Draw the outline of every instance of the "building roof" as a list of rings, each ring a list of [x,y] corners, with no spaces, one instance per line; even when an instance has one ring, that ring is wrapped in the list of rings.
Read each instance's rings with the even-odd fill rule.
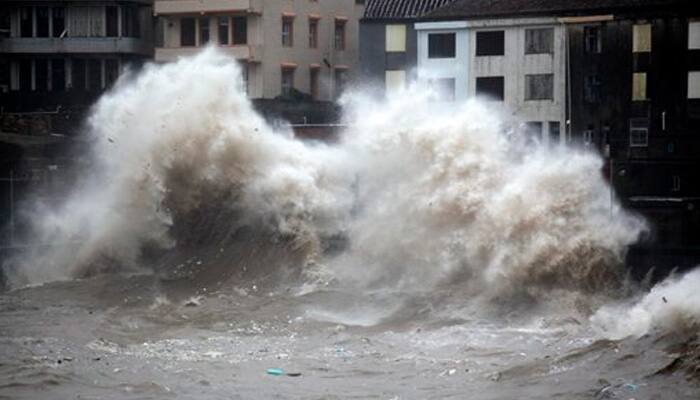
[[[556,14],[565,15],[578,14],[605,13],[642,10],[650,8],[674,6],[698,8],[700,1],[696,0],[457,0],[440,8],[424,14],[425,19],[468,18],[506,17],[513,16]]]
[[[451,3],[456,0],[367,0],[363,19],[410,19],[417,18],[439,8]]]

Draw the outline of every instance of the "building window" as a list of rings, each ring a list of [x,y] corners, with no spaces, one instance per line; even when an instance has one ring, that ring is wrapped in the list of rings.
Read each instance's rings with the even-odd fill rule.
[[[105,81],[106,87],[110,87],[117,81],[119,74],[119,61],[115,59],[106,59],[105,62]]]
[[[386,52],[406,52],[406,26],[403,24],[390,24],[386,25],[385,32],[385,44]]]
[[[36,37],[49,37],[49,7],[40,6],[35,8],[36,12]]]
[[[647,75],[644,71],[639,73],[633,73],[632,96],[632,101],[642,101],[647,100]]]
[[[0,38],[9,38],[11,35],[11,27],[12,23],[11,23],[14,12],[7,8],[0,7]],[[3,65],[9,65],[8,63]]]
[[[543,123],[539,121],[530,121],[525,123],[525,134],[531,138],[540,138],[542,137],[542,133]]]
[[[345,90],[347,83],[347,70],[343,68],[336,68],[335,71],[334,81],[335,93],[335,98],[339,98]]]
[[[700,71],[689,71],[688,74],[688,78],[687,99],[700,99]]]
[[[19,90],[25,92],[32,91],[32,64],[31,60],[25,59],[19,60]]]
[[[406,74],[404,70],[386,70],[385,73],[385,87],[386,93],[392,93],[403,89],[406,81]]]
[[[196,45],[195,32],[195,27],[196,23],[194,18],[182,18],[180,22],[181,46],[184,47],[190,47]]]
[[[429,84],[438,95],[439,100],[451,102],[455,100],[456,84],[456,80],[453,78],[438,78],[430,80]]]
[[[346,42],[346,21],[342,20],[336,19],[335,23],[335,27],[334,40],[336,50],[345,50]]]
[[[648,147],[648,119],[644,118],[634,118],[630,120],[630,133],[629,137],[630,143],[630,147]]]
[[[318,47],[318,26],[319,22],[318,18],[309,18],[309,48],[310,48],[314,49]]]
[[[225,16],[226,17],[218,17],[218,40],[220,45],[229,45],[230,41],[230,21],[229,17]]]
[[[118,29],[118,6],[105,6],[106,28],[106,37],[118,37],[119,34]]]
[[[525,54],[540,54],[553,53],[554,43],[554,28],[539,28],[537,29],[525,29]]]
[[[53,37],[61,37],[65,35],[65,9],[62,7],[52,7],[53,23]]]
[[[288,97],[292,94],[294,87],[294,78],[295,68],[283,67],[281,71],[281,93],[283,97]]]
[[[688,24],[688,49],[700,49],[700,21],[690,21]]]
[[[594,138],[594,133],[593,129],[590,128],[583,131],[583,143],[585,146],[589,146],[594,143],[593,142]]]
[[[233,45],[243,45],[247,44],[247,18],[244,16],[233,16],[232,19],[232,26]]]
[[[102,64],[101,60],[97,59],[89,59],[87,62],[87,73],[88,89],[92,91],[97,91],[102,89]]]
[[[549,133],[549,143],[552,144],[560,143],[561,139],[561,133],[560,122],[558,121],[551,121],[548,123]]]
[[[65,78],[66,72],[64,59],[57,58],[51,61],[51,87],[52,91],[57,92],[61,92],[65,90]]]
[[[651,24],[638,24],[633,26],[633,52],[650,52],[652,47],[651,38]]]
[[[585,76],[584,81],[584,98],[585,102],[593,104],[597,104],[600,100],[600,93],[601,83],[597,75],[592,75],[590,76]]]
[[[72,81],[72,89],[82,91],[86,90],[87,73],[86,70],[86,61],[83,59],[73,59],[71,67],[72,75],[71,79]]]
[[[454,58],[456,54],[456,33],[433,33],[428,35],[428,58],[434,59],[437,58]]]
[[[504,77],[500,77],[480,77],[476,78],[476,96],[483,97],[499,101],[504,101]]]
[[[672,178],[672,191],[676,192],[680,191],[681,187],[681,180],[680,176],[676,175],[673,175]]]
[[[121,6],[122,16],[122,37],[130,37],[137,38],[141,36],[140,27],[138,7],[134,6]]]
[[[553,74],[534,74],[532,75],[525,75],[525,100],[553,100]]]
[[[293,47],[293,29],[294,17],[282,17],[282,34],[281,38],[283,47]]]
[[[320,67],[311,67],[310,70],[310,94],[313,100],[319,100],[319,85]]]
[[[585,52],[589,54],[596,54],[601,53],[602,49],[602,45],[601,30],[599,26],[585,26],[583,31],[584,33],[584,44]]]
[[[48,64],[48,60],[44,59],[37,59],[34,61],[35,65],[35,90],[40,92],[44,92],[48,91],[48,81],[49,73]]]
[[[26,38],[33,37],[33,7],[25,7],[20,7],[20,37]]]
[[[476,33],[476,56],[497,56],[504,55],[504,31],[485,31]]]
[[[199,46],[204,46],[209,43],[210,37],[210,22],[209,17],[199,17]]]

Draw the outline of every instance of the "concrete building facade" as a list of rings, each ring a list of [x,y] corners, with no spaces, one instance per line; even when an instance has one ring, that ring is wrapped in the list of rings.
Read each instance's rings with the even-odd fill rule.
[[[400,88],[415,77],[415,71],[418,59],[417,32],[414,25],[418,18],[453,1],[454,0],[367,0],[365,12],[360,22],[360,47],[359,58],[361,74],[364,83],[380,93],[390,92]]]
[[[358,21],[364,9],[364,1],[360,0],[215,0],[204,2],[196,0],[155,0],[154,12],[158,19],[155,58],[159,62],[165,62],[197,52],[205,45],[216,45],[240,61],[244,69],[249,97],[254,99],[297,98],[320,100],[333,100],[345,89],[347,82],[357,75],[358,43]]]
[[[564,144],[565,138],[562,128],[565,122],[566,67],[564,29],[556,19],[550,17],[474,19],[464,16],[449,20],[416,23],[415,27],[418,32],[418,75],[420,79],[438,83],[442,95],[449,100],[463,101],[476,96],[497,105],[508,117],[506,121],[510,126],[523,128],[530,135],[549,143]]]
[[[45,107],[89,103],[112,84],[128,64],[139,64],[152,57],[153,50],[151,1],[139,0],[61,1],[57,0],[35,1],[7,0],[0,5],[0,93],[2,106],[5,111],[25,111]]]

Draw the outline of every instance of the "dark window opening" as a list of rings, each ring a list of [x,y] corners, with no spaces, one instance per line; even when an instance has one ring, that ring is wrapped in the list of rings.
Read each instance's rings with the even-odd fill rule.
[[[20,7],[20,36],[25,38],[29,37],[33,37],[33,7]]]
[[[11,23],[12,17],[10,9],[5,7],[0,7],[0,38],[6,38],[11,36]]]
[[[32,65],[31,60],[19,60],[19,90],[24,92],[31,91],[32,85]]]
[[[600,94],[601,87],[601,83],[598,76],[586,76],[584,79],[584,100],[588,103],[595,104],[599,102],[601,97]]]
[[[318,44],[318,20],[316,19],[310,19],[309,22],[309,48],[317,48]]]
[[[294,68],[283,68],[281,76],[281,92],[282,96],[287,97],[291,95],[294,88]]]
[[[555,144],[560,143],[561,137],[561,135],[560,122],[556,121],[550,121],[549,124],[549,143],[551,144]]]
[[[456,33],[440,33],[438,34],[428,34],[428,58],[454,58],[456,54]]]
[[[48,60],[44,59],[35,59],[35,90],[39,92],[44,92],[48,91]]]
[[[541,138],[542,138],[542,133],[543,123],[539,121],[530,121],[525,123],[525,134],[528,139],[527,142],[534,142]]]
[[[101,60],[97,59],[90,59],[87,61],[88,89],[91,91],[99,91],[102,87],[102,71]]]
[[[118,7],[114,6],[105,6],[106,26],[106,37],[117,37],[119,33],[118,30]]]
[[[71,75],[72,83],[72,90],[84,91],[87,89],[86,82],[87,77],[86,70],[86,61],[83,59],[73,59],[71,68],[72,72],[72,77]]]
[[[554,28],[540,28],[538,29],[525,29],[525,54],[538,54],[553,53],[554,43]]]
[[[232,17],[233,25],[233,45],[242,45],[247,44],[247,17]]]
[[[229,45],[229,17],[218,17],[218,39],[220,45]]]
[[[65,9],[62,7],[55,7],[52,9],[53,19],[53,36],[58,38],[64,36],[65,26]]]
[[[342,20],[336,20],[335,25],[335,50],[345,50],[346,42],[345,36],[346,32],[346,21]]]
[[[106,59],[105,62],[105,81],[106,87],[110,87],[117,81],[119,74],[119,61],[115,59]]]
[[[11,77],[10,72],[11,74],[10,62],[3,58],[0,62],[0,93],[4,93],[8,91],[10,87],[11,81]]]
[[[49,37],[49,8],[42,6],[36,8],[37,37]]]
[[[293,47],[293,25],[294,19],[290,17],[282,17],[282,29],[281,38],[283,47]]]
[[[195,27],[196,23],[194,18],[182,18],[180,22],[181,46],[185,47],[194,46],[196,45],[195,32]]]
[[[313,68],[311,69],[310,70],[310,92],[312,99],[317,100],[319,95],[318,91],[319,89],[319,75],[320,69],[318,68]]]
[[[488,31],[484,32],[476,32],[476,56],[497,56],[504,55],[504,31]]]
[[[596,54],[601,52],[602,45],[601,40],[600,27],[596,26],[585,26],[584,29],[584,46],[586,53],[592,54]]]
[[[504,77],[481,77],[476,79],[476,95],[481,96],[500,101],[504,101]]]
[[[208,17],[201,17],[199,20],[199,45],[204,46],[209,43],[210,37],[210,21]]]
[[[137,38],[141,36],[140,28],[140,24],[138,12],[138,7],[130,6],[121,6],[122,14],[122,37],[130,37]]]
[[[336,98],[340,97],[345,90],[347,83],[347,71],[344,69],[335,69],[335,96]]]
[[[61,92],[65,90],[65,63],[64,59],[53,59],[51,63],[51,76],[52,92]]]
[[[553,74],[538,74],[534,75],[526,75],[525,96],[525,100],[553,100]]]

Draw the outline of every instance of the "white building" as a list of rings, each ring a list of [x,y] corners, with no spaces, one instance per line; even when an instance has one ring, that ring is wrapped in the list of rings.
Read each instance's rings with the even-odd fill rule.
[[[563,143],[566,105],[566,65],[565,28],[553,17],[497,19],[473,19],[416,23],[418,54],[418,76],[438,86],[446,99],[460,101],[476,96],[494,103],[510,116],[509,125],[527,127],[527,131],[548,143]]]

